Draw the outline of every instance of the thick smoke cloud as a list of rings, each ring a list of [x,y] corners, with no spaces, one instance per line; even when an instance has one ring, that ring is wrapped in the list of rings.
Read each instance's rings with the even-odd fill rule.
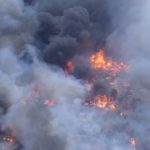
[[[124,150],[141,149],[150,150],[149,139],[149,124],[150,119],[149,114],[149,87],[150,89],[149,76],[150,65],[149,60],[150,55],[149,52],[149,28],[150,20],[149,15],[150,2],[147,0],[143,1],[137,0],[130,1],[108,0],[73,0],[69,1],[65,0],[23,0],[0,0],[0,101],[0,146],[2,150],[47,150],[51,149],[56,150],[74,150],[79,149],[96,150],[100,149],[105,150]],[[117,60],[122,59],[129,65],[128,71],[113,77],[105,72],[92,70],[87,57],[100,48],[105,48],[105,53]],[[104,94],[115,97],[115,102],[119,107],[116,111],[102,110],[92,106],[87,106],[83,103],[87,101],[98,94]],[[66,75],[66,65],[69,60],[72,60],[75,66],[73,71]],[[136,147],[130,145],[130,139],[135,137],[137,141]],[[13,143],[8,139],[4,139],[7,135],[13,137]],[[124,85],[124,81],[128,81],[127,89]],[[87,83],[95,78],[91,84]],[[112,83],[108,82],[113,79]]]
[[[148,123],[150,118],[148,117],[149,111],[147,107],[149,106],[149,86],[148,73],[150,68],[149,61],[149,38],[150,34],[148,29],[149,25],[150,21],[149,23],[150,18],[148,14],[149,14],[150,2],[146,0],[147,1],[141,2],[143,1],[137,1],[125,2],[120,14],[116,15],[114,18],[114,25],[118,24],[118,30],[116,27],[116,29],[111,35],[108,40],[109,46],[112,45],[116,49],[120,49],[125,55],[130,65],[129,75],[128,73],[126,78],[129,79],[133,89],[133,94],[135,98],[134,103],[136,107],[135,111],[132,117],[134,117],[129,120],[134,127],[134,131],[140,142],[139,144],[139,148],[137,149],[149,149],[150,147],[148,143],[149,143],[149,127],[147,123]],[[114,5],[111,9],[113,10],[115,9]],[[144,133],[144,136],[141,134]],[[120,4],[118,2],[118,1],[116,3]]]
[[[58,55],[56,54],[54,59],[61,60],[60,57],[61,54],[65,63],[68,59],[68,53],[78,53],[79,50],[90,51],[88,50],[93,50],[94,47],[99,47],[100,45],[104,45],[106,38],[109,33],[111,29],[110,24],[110,19],[107,9],[106,2],[100,1],[95,1],[95,4],[94,2],[86,1],[81,2],[77,1],[73,1],[67,2],[65,0],[62,6],[59,1],[51,1],[51,2],[44,0],[44,1],[40,2],[42,1],[35,2],[35,8],[38,12],[39,20],[40,24],[38,29],[37,36],[41,45],[45,49],[46,53],[44,53],[44,58],[47,62],[56,64],[61,65],[63,64],[62,61],[59,62],[53,61],[54,57],[53,56],[51,48],[47,47],[47,45],[54,45],[53,42],[54,42],[58,45],[58,49],[59,49],[59,45],[63,47],[62,43],[64,43],[64,47],[66,50],[60,53],[62,53]],[[74,45],[78,47],[77,49],[76,49],[72,47]],[[76,40],[76,44],[72,43],[74,39],[75,42]],[[58,41],[60,42],[56,43]],[[72,45],[71,47],[69,46]]]
[[[46,49],[44,53],[44,58],[46,62],[53,64],[59,65],[63,67],[64,65],[65,67],[66,61],[67,60],[73,57],[75,53],[75,51],[77,48],[77,43],[75,39],[70,37],[58,37],[54,39],[53,40],[50,44]]]

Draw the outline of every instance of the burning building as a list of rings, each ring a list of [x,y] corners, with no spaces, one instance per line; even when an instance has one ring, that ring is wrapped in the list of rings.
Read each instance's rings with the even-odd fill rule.
[[[149,39],[150,35],[149,30],[149,19],[150,4],[149,0],[142,1],[138,0],[128,0],[124,1],[114,0],[73,0],[69,1],[65,0],[0,0],[0,104],[0,150],[78,150],[82,149],[91,150],[150,150],[150,127],[149,123],[150,119],[150,107],[149,95],[150,85],[149,80],[150,62]]]

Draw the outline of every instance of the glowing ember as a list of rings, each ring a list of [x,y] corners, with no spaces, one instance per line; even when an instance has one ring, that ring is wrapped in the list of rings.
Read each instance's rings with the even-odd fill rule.
[[[117,106],[113,103],[109,105],[110,110],[112,111],[116,110],[117,107],[115,107]]]
[[[65,70],[66,73],[69,73],[73,71],[74,67],[74,65],[72,61],[70,60],[69,60],[66,65]]]
[[[102,69],[108,71],[110,71],[115,74],[125,69],[126,67],[126,66],[123,62],[117,63],[119,62],[115,62],[110,58],[106,58],[105,53],[104,55],[104,50],[100,49],[101,50],[91,56],[90,58],[90,62],[93,68],[96,69]]]
[[[8,135],[4,137],[3,138],[4,141],[9,143],[13,143],[15,139],[13,136],[9,135]]]
[[[106,108],[108,104],[108,100],[106,96],[105,95],[103,96],[99,96],[101,95],[97,96],[95,100],[97,101],[97,106],[100,108]]]
[[[55,104],[55,102],[54,101],[50,99],[46,99],[46,101],[45,99],[43,104],[49,106],[51,106]]]
[[[137,144],[137,140],[135,138],[131,138],[130,141],[130,142],[132,146],[136,146]]]

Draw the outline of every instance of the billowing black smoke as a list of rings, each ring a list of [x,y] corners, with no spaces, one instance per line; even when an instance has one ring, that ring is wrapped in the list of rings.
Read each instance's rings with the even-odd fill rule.
[[[106,37],[110,34],[111,29],[111,25],[110,14],[108,13],[108,9],[107,2],[103,1],[83,1],[84,2],[76,1],[67,2],[65,1],[60,3],[59,1],[51,1],[51,2],[44,0],[45,1],[32,2],[37,12],[37,18],[39,25],[36,31],[35,36],[35,41],[36,45],[40,47],[43,57],[45,61],[51,64],[56,64],[62,66],[67,60],[75,55],[80,55],[81,50],[88,51],[95,49],[100,46],[104,46],[106,41]]]
[[[0,150],[75,150],[79,149],[94,150],[150,150],[149,105],[150,107],[149,96],[150,85],[149,78],[150,64],[149,41],[150,35],[149,31],[150,19],[149,15],[150,1],[130,0],[123,1],[117,0],[113,1],[109,0],[39,0],[0,0]],[[103,50],[105,55],[117,62],[123,61],[128,67],[120,72],[115,73],[101,68],[95,69],[90,62],[90,56]],[[96,107],[96,101],[94,97],[103,99],[108,97],[109,101],[108,108]]]

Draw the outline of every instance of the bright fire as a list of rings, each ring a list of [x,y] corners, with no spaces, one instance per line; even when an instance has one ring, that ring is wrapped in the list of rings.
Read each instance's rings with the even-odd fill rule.
[[[97,103],[96,105],[100,108],[106,108],[108,104],[108,100],[106,96],[104,95],[105,96],[100,96],[100,95],[96,97],[95,100]]]
[[[97,106],[99,108],[103,108],[104,109],[108,108],[113,111],[116,110],[116,106],[113,102],[113,97],[109,97],[105,95],[97,95],[92,102],[91,105]]]
[[[99,51],[94,54],[90,57],[90,62],[93,68],[96,69],[102,69],[108,71],[110,71],[115,74],[125,69],[126,68],[126,64],[125,66],[124,62],[120,62],[120,63],[114,61],[110,58],[106,58],[105,54],[103,49],[100,49]]]

